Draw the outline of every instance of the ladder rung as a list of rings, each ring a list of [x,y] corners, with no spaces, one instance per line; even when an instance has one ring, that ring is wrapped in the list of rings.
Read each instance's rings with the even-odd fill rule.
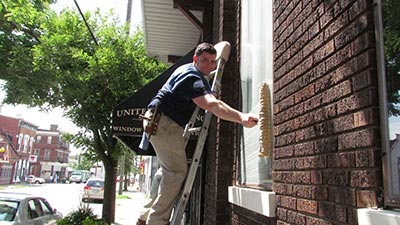
[[[191,128],[187,130],[191,133],[199,133],[201,131],[201,127],[194,127],[196,128]]]

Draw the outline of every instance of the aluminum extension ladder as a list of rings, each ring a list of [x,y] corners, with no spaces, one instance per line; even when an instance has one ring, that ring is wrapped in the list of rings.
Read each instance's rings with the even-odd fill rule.
[[[203,122],[200,127],[194,127],[197,118],[200,111],[200,107],[197,107],[192,115],[190,120],[186,126],[184,132],[185,146],[187,146],[191,135],[198,135],[198,137],[195,149],[189,171],[179,198],[174,209],[171,225],[180,225],[184,214],[187,203],[189,199],[190,195],[197,171],[199,164],[200,159],[202,155],[203,149],[208,133],[210,122],[212,117],[212,113],[207,111],[205,113]],[[231,48],[229,42],[223,41],[218,43],[214,46],[217,51],[217,55],[216,57],[217,63],[217,67],[211,89],[212,89],[213,93],[218,93],[220,89],[221,84],[220,84],[225,64],[228,60]]]

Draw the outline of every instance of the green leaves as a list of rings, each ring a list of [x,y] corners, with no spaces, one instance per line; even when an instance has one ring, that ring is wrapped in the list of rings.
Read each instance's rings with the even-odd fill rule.
[[[2,0],[2,7],[0,13],[0,20],[6,23],[0,23],[0,37],[1,53],[0,78],[6,81],[4,88],[8,94],[4,102],[14,104],[25,104],[31,106],[61,107],[65,110],[65,114],[78,126],[99,134],[100,140],[107,144],[96,145],[105,148],[100,150],[111,154],[113,147],[110,143],[111,137],[110,129],[111,123],[111,113],[114,107],[124,99],[128,97],[166,69],[166,65],[146,56],[142,31],[138,29],[132,37],[128,35],[127,26],[117,24],[115,19],[109,17],[110,15],[101,15],[98,11],[93,14],[85,13],[85,17],[99,44],[97,46],[78,11],[65,9],[58,15],[48,8],[50,1],[16,0]]]
[[[387,81],[388,85],[387,86],[388,106],[389,116],[400,116],[400,92],[399,94],[400,86],[400,23],[397,21],[400,21],[400,2],[397,0],[384,0],[383,3],[384,42],[385,54],[386,65]]]

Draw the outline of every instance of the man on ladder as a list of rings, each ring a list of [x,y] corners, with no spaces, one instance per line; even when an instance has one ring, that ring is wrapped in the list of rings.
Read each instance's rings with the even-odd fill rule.
[[[192,63],[186,64],[176,69],[175,71],[148,105],[148,110],[144,117],[144,124],[147,135],[144,139],[151,134],[150,142],[154,148],[162,168],[162,179],[160,183],[159,194],[151,209],[147,223],[149,225],[167,225],[171,216],[172,209],[177,196],[180,192],[188,171],[186,153],[185,151],[186,145],[183,135],[185,126],[189,121],[196,107],[197,106],[212,113],[222,119],[238,123],[249,128],[255,126],[258,120],[258,116],[250,114],[243,113],[232,108],[222,101],[218,99],[213,95],[210,84],[206,78],[212,71],[216,69],[216,58],[217,52],[213,45],[208,43],[201,43],[196,48]]]

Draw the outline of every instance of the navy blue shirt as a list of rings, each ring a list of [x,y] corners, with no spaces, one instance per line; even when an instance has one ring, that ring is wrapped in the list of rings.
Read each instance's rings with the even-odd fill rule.
[[[158,109],[177,123],[183,127],[187,124],[196,106],[192,99],[207,94],[212,93],[210,84],[205,78],[204,76],[199,73],[192,63],[189,63],[177,68],[171,76],[148,105],[148,108],[154,107],[158,104]]]

